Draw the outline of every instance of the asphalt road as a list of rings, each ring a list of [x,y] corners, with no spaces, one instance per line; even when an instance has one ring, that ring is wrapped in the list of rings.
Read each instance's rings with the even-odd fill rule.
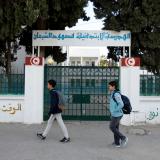
[[[128,147],[122,148],[116,148],[111,145],[113,141],[113,136],[109,129],[109,122],[66,122],[70,135],[71,139],[70,143],[63,144],[58,141],[63,137],[61,131],[56,122],[55,122],[50,133],[45,141],[40,140],[36,135],[36,132],[42,130],[46,124],[36,125],[14,124],[0,124],[0,160],[159,160],[160,150],[160,126],[145,126],[129,127],[121,126],[122,132],[126,134],[129,139]]]

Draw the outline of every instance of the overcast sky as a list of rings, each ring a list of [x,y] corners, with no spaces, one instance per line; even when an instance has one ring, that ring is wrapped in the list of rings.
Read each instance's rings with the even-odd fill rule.
[[[71,28],[66,27],[66,30],[101,30],[103,28],[103,24],[102,20],[99,20],[95,18],[95,15],[93,9],[93,3],[91,2],[89,2],[87,8],[86,6],[85,10],[87,14],[88,17],[89,15],[90,19],[89,21],[84,21],[81,19],[79,19],[77,24],[75,24],[77,25]],[[98,48],[100,51],[100,55],[104,55],[106,56],[108,52],[108,51],[107,47],[97,47],[95,45],[95,48]],[[80,48],[85,48],[85,47],[77,47]],[[87,48],[89,47],[86,47],[86,49]]]
[[[77,25],[71,28],[68,28],[68,27],[65,29],[69,30],[67,29],[72,30],[101,30],[103,28],[103,24],[102,20],[99,20],[94,17],[95,15],[93,9],[93,3],[91,2],[89,2],[87,8],[86,6],[85,10],[87,14],[88,17],[89,15],[90,19],[89,21],[84,21],[81,19],[79,19],[77,24],[75,24]]]

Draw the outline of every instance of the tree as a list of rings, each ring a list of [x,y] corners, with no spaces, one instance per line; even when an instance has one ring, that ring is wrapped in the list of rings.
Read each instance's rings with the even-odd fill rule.
[[[83,18],[85,20],[89,20],[85,13],[83,9],[87,4],[88,0],[78,0],[74,2],[70,0],[36,0],[11,0],[3,1],[5,0],[0,0],[0,56],[1,60],[0,61],[0,65],[6,68],[8,74],[10,73],[11,67],[11,62],[15,58],[12,56],[16,50],[20,38],[20,44],[26,46],[27,53],[31,53],[32,45],[32,30],[35,29],[40,29],[38,30],[44,29],[48,30],[49,29],[63,29],[67,26],[71,27],[71,26],[75,25],[79,18]],[[63,56],[57,61],[60,61],[66,57],[59,52],[57,52],[57,56]],[[40,49],[43,51],[45,48]],[[53,52],[50,53],[53,54]]]
[[[100,60],[100,65],[101,67],[105,67],[109,65],[108,64],[107,57],[105,55],[101,55]]]
[[[70,27],[74,26],[77,22],[79,18],[82,18],[84,20],[89,20],[89,18],[87,17],[85,12],[83,8],[87,5],[88,0],[78,0],[73,2],[72,0],[49,0],[47,4],[48,6],[47,18],[45,18],[42,16],[38,17],[35,23],[31,26],[27,26],[23,33],[21,34],[20,43],[22,45],[26,46],[26,49],[27,53],[31,53],[32,51],[32,30],[64,30],[66,26]],[[61,51],[61,48],[59,47],[41,47],[41,53],[40,51],[41,56],[47,57],[48,55],[52,55],[53,59],[58,63],[63,62],[66,58],[66,52],[64,55]]]
[[[131,55],[137,57],[137,56],[141,57],[142,63],[142,65],[147,67],[150,71],[152,71],[156,74],[160,74],[160,61],[158,60],[160,56],[159,55],[160,50],[159,46],[160,42],[160,1],[148,0],[91,0],[94,4],[95,8],[94,10],[97,18],[104,18],[104,29],[120,31],[121,30],[130,30],[132,34],[132,42]],[[123,48],[119,48],[115,47],[109,47],[110,52],[109,56],[116,60],[121,53],[122,56]]]
[[[23,29],[22,26],[25,25],[32,25],[36,20],[38,15],[46,15],[46,9],[45,7],[39,8],[42,6],[46,6],[44,2],[46,2],[44,0],[38,1],[40,0],[34,0],[34,4],[32,0],[20,0],[22,1],[16,0],[11,0],[3,1],[5,0],[0,0],[0,57],[1,59],[0,64],[1,66],[6,68],[6,72],[9,73],[11,72],[11,61],[15,61],[14,54],[15,52],[18,47],[18,38]]]

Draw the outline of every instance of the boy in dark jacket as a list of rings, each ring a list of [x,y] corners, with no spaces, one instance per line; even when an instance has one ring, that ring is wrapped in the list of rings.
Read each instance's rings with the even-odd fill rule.
[[[45,139],[47,135],[51,128],[53,121],[56,119],[59,125],[62,130],[64,137],[64,138],[59,141],[62,142],[69,142],[70,140],[67,129],[62,119],[61,112],[62,114],[62,110],[59,107],[59,97],[57,91],[55,90],[56,82],[55,80],[49,80],[48,83],[48,88],[50,92],[50,108],[49,113],[50,117],[48,121],[47,126],[43,133],[37,133],[37,136],[41,138],[43,140]]]

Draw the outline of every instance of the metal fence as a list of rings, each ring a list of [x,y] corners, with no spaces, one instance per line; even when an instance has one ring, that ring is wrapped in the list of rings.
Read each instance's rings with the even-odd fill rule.
[[[160,96],[160,75],[156,75],[151,72],[149,72],[146,70],[144,68],[140,76],[140,95],[143,96]]]
[[[7,94],[15,95],[23,95],[24,93],[24,80],[25,78],[24,73],[16,71],[18,72],[15,72],[15,71],[9,74],[6,74],[1,68],[0,73],[0,95],[9,95]]]
[[[45,79],[44,86],[45,84],[44,101],[44,120],[47,120],[48,116],[49,104],[49,96],[50,98],[47,88],[47,81],[50,79],[55,79],[57,82],[57,89],[61,91],[64,95],[66,99],[66,105],[65,110],[63,114],[63,117],[68,120],[106,120],[110,118],[109,107],[109,99],[108,82],[112,80],[116,80],[119,81],[119,68],[117,67],[80,67],[66,66],[68,67],[60,66],[46,66],[45,69]]]

